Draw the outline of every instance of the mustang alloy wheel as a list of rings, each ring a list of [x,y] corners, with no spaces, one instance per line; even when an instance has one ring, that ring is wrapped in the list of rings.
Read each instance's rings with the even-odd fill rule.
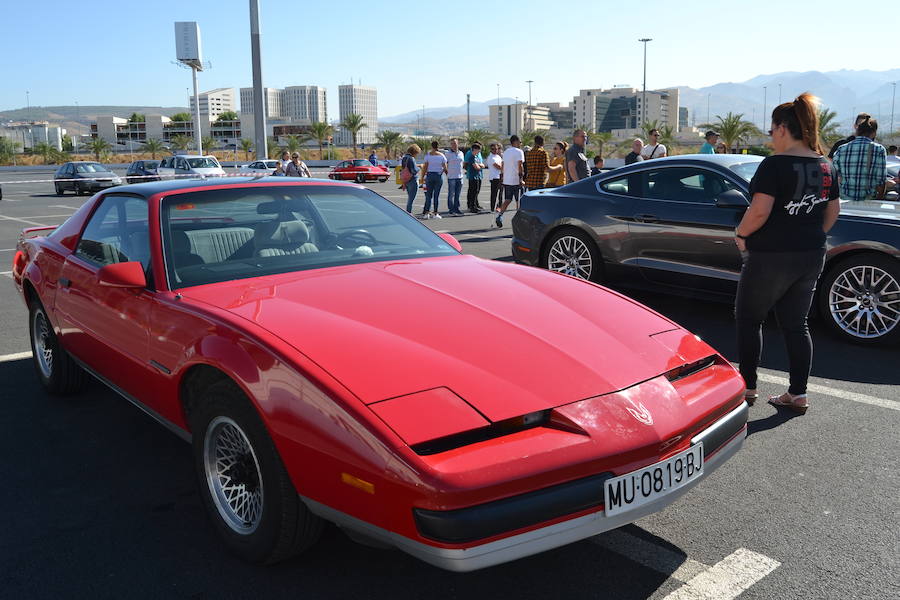
[[[319,538],[323,525],[322,520],[310,512],[298,495],[262,420],[251,402],[231,379],[222,379],[203,387],[198,398],[190,399],[194,408],[190,415],[194,460],[202,499],[211,521],[230,550],[246,560],[256,563],[273,563],[290,557],[309,547]]]
[[[578,278],[593,281],[599,281],[601,268],[599,253],[593,241],[584,233],[575,229],[564,229],[554,235],[549,242],[544,264],[548,270],[560,272]]]
[[[871,254],[866,254],[849,258],[839,264],[823,278],[820,295],[820,310],[833,330],[846,339],[861,343],[881,342],[898,335],[900,318],[900,264],[890,257]]]
[[[30,308],[29,319],[29,326],[33,363],[40,382],[47,391],[53,394],[64,395],[76,393],[82,390],[87,382],[87,374],[71,357],[65,349],[61,348],[52,326],[41,303],[37,300],[33,300]]]

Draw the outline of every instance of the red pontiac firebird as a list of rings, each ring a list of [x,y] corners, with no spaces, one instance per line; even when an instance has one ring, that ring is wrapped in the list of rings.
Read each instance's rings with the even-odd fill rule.
[[[370,161],[362,159],[345,160],[335,166],[328,175],[329,179],[340,180],[352,180],[358,183],[363,183],[376,180],[380,182],[384,182],[388,179],[390,174],[386,167],[379,165],[372,165]]]
[[[592,283],[542,270],[463,255],[453,236],[437,235],[399,208],[364,187],[326,180],[245,179],[222,181],[167,181],[117,187],[95,195],[59,228],[25,230],[14,255],[13,276],[28,308],[36,375],[51,394],[75,393],[93,376],[191,443],[201,494],[212,523],[228,547],[247,560],[268,564],[313,545],[325,521],[334,522],[358,539],[381,541],[443,568],[466,571],[517,559],[618,527],[670,504],[733,455],[744,441],[748,411],[742,379],[717,352],[678,325],[631,300]]]

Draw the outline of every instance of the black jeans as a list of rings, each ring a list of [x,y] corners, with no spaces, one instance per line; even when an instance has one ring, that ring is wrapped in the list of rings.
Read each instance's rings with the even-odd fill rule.
[[[792,252],[751,252],[745,255],[735,306],[740,371],[748,389],[757,389],[757,373],[762,347],[762,324],[773,307],[786,344],[790,368],[790,381],[789,392],[794,395],[805,394],[812,360],[812,341],[808,331],[807,318],[816,284],[824,263],[824,248],[815,251]]]
[[[500,178],[490,179],[490,210],[493,212],[496,206],[502,204],[501,190],[502,188]]]
[[[478,208],[478,200],[477,198],[481,188],[482,180],[480,179],[469,179],[467,189],[467,198],[468,210],[475,212]]]

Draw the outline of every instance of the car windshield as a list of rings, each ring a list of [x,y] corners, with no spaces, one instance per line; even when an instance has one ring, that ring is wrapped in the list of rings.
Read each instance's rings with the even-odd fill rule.
[[[404,211],[370,190],[339,186],[304,185],[300,186],[254,186],[174,195],[164,200],[160,215],[169,281],[172,289],[217,282],[359,263],[454,255],[456,250]]]
[[[158,168],[159,164],[159,161],[144,161],[144,168],[147,169],[154,169]]]
[[[754,161],[752,162],[738,163],[730,165],[731,170],[735,172],[739,176],[746,181],[750,182],[758,167],[761,161]]]
[[[87,173],[108,172],[108,169],[102,165],[98,163],[82,163],[76,165],[76,172],[81,173]]]
[[[274,160],[267,160],[269,161],[264,161],[264,166],[265,168],[269,168],[273,169],[278,167],[278,162]]]
[[[353,161],[353,166],[361,167],[366,166],[372,166],[371,163],[367,160],[358,159]]]
[[[190,158],[186,159],[190,168],[218,168],[219,165],[215,159],[211,157],[200,157],[196,158]]]

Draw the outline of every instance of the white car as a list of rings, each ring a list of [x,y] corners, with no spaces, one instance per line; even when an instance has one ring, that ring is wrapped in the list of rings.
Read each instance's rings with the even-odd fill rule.
[[[275,171],[280,161],[268,159],[266,160],[260,160],[244,165],[239,165],[239,172],[254,175],[272,175]]]
[[[176,155],[162,159],[157,169],[157,173],[160,179],[164,179],[199,177],[214,177],[225,176],[225,172],[214,156],[186,155]]]

